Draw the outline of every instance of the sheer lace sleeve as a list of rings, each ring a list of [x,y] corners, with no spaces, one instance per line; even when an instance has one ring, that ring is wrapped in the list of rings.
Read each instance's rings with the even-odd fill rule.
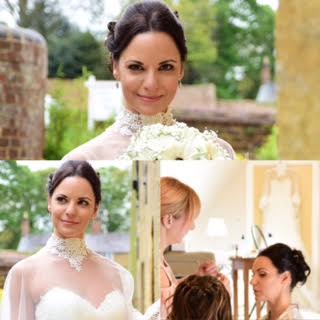
[[[3,302],[1,308],[1,313],[0,320],[34,320],[34,306],[32,296],[30,290],[28,277],[26,276],[26,272],[23,261],[14,266],[10,271],[6,280],[4,288],[4,297]]]
[[[130,315],[131,316],[130,320],[141,320],[145,319],[143,315],[137,310],[134,308],[132,303],[134,290],[134,281],[132,276],[131,273],[124,268],[120,266],[119,265],[120,270],[121,282],[122,282],[123,292],[125,296],[129,310],[131,310]]]

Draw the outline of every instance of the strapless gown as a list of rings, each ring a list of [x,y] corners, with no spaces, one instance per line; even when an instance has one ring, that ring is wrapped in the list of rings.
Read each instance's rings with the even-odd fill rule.
[[[117,320],[127,320],[128,316],[126,304],[124,296],[122,295],[120,291],[113,291],[107,294],[98,307],[96,307],[88,301],[70,290],[59,288],[52,288],[43,296],[42,296],[40,301],[36,307],[35,316],[35,320],[104,320],[108,319]]]

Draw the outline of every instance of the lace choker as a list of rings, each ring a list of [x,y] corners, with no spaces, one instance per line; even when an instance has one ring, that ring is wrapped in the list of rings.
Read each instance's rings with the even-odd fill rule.
[[[138,132],[143,126],[148,125],[159,123],[166,125],[174,125],[175,121],[172,114],[170,110],[164,113],[159,113],[155,115],[149,116],[138,114],[132,112],[125,108],[116,120],[115,125],[120,134],[124,136],[131,136]]]
[[[86,258],[90,252],[85,243],[83,239],[76,238],[62,239],[53,234],[49,239],[45,247],[51,253],[67,260],[72,268],[76,269],[79,273],[81,271],[83,262]]]

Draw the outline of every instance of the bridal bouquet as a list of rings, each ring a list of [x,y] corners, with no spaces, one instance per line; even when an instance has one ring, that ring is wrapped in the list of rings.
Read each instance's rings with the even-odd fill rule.
[[[201,132],[197,129],[192,127],[188,127],[185,123],[177,122],[173,125],[169,126],[161,124],[156,124],[144,126],[138,134],[132,137],[131,143],[126,151],[121,157],[122,160],[199,160],[206,159],[210,160],[215,159],[229,159],[230,157],[225,149],[219,144],[217,135],[214,131],[208,130]]]

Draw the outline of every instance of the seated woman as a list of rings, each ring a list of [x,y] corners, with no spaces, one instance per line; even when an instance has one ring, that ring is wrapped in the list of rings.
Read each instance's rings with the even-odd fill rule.
[[[231,306],[229,293],[221,282],[214,277],[208,276],[191,275],[180,282],[175,291],[171,308],[171,311],[167,319],[170,320],[187,320],[191,319],[204,320],[232,320]]]
[[[187,49],[184,31],[178,16],[161,1],[140,1],[129,6],[117,22],[110,22],[108,26],[109,30],[105,45],[110,53],[111,66],[114,78],[120,82],[123,98],[124,110],[113,125],[101,134],[67,154],[63,159],[80,160],[104,160],[115,159],[124,154],[131,141],[132,136],[138,133],[144,126],[154,124],[162,124],[169,127],[176,123],[169,108],[184,75],[184,63],[187,57]],[[234,158],[234,151],[228,143],[218,138],[215,138],[216,145],[226,153],[229,158]]]
[[[4,299],[1,308],[1,320],[69,320],[106,319],[121,320],[136,319],[141,316],[132,308],[133,279],[130,273],[120,265],[90,250],[87,246],[85,240],[85,233],[90,222],[97,216],[101,199],[101,185],[99,177],[90,164],[84,161],[68,161],[59,168],[54,175],[49,176],[48,189],[48,211],[51,217],[53,225],[53,232],[46,245],[36,253],[14,265],[7,277],[4,288]]]
[[[253,267],[253,277],[251,281],[256,299],[258,301],[266,301],[268,306],[268,315],[263,319],[270,320],[288,320],[303,319],[299,311],[298,305],[292,304],[291,297],[292,291],[299,282],[302,286],[305,283],[311,271],[301,251],[293,249],[286,245],[281,243],[277,243],[268,247],[260,252],[254,262]]]

